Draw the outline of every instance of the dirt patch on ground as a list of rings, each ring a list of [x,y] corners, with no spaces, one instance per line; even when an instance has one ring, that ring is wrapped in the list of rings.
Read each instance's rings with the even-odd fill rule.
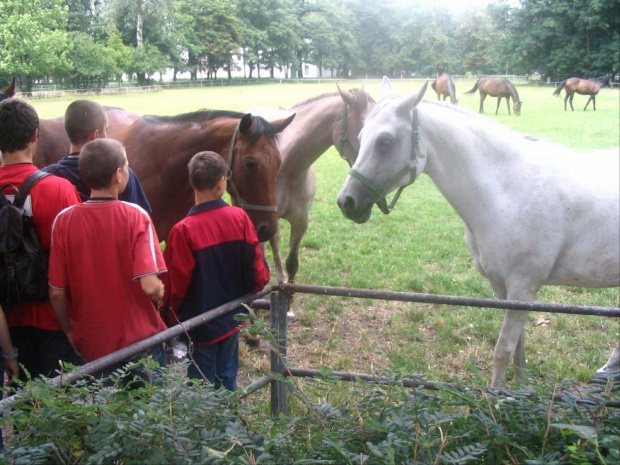
[[[310,322],[302,315],[287,327],[287,358],[291,367],[315,369],[321,366],[328,367],[335,370],[374,374],[382,374],[388,365],[388,355],[400,341],[390,336],[396,323],[395,317],[406,304],[399,302],[375,302],[368,304],[360,303],[346,305],[335,314],[328,304],[321,305],[316,309]],[[258,348],[253,348],[246,344],[241,343],[240,354],[241,367],[239,382],[240,386],[256,378],[256,372],[268,374],[270,366],[269,346],[262,340]],[[268,323],[269,313],[258,315]],[[300,302],[297,306],[297,314],[304,312]]]

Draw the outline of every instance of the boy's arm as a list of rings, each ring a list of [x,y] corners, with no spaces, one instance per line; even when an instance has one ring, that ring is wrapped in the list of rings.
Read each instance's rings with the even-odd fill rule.
[[[13,383],[13,379],[17,377],[19,373],[19,365],[16,358],[15,348],[12,343],[4,313],[0,306],[0,348],[2,349],[3,361],[6,371],[9,376],[9,384]],[[5,355],[9,357],[5,359]]]
[[[50,286],[49,295],[51,304],[56,314],[58,320],[63,330],[75,350],[73,343],[73,325],[69,315],[68,306],[67,291],[64,289],[55,288]]]
[[[153,300],[158,301],[163,299],[164,295],[164,285],[163,283],[156,274],[150,274],[145,276],[140,277],[140,283],[143,291]]]
[[[166,279],[169,284],[165,291],[166,296],[164,300],[172,312],[176,314],[179,319],[183,316],[179,314],[179,308],[187,293],[196,263],[187,238],[182,228],[174,227],[167,238],[166,247],[163,254],[168,272]]]

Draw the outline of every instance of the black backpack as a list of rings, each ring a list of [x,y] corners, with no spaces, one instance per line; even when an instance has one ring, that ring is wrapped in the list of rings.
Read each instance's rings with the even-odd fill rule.
[[[16,189],[12,184],[6,184],[0,187],[0,304],[11,303],[22,301],[39,301],[48,299],[48,256],[42,249],[37,235],[33,217],[26,214],[23,206],[32,187],[39,181],[50,174],[38,171],[28,176],[24,181],[20,189]],[[10,187],[14,193],[14,199],[12,204],[3,192]]]

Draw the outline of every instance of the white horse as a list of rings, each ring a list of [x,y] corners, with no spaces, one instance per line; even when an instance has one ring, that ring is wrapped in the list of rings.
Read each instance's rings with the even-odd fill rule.
[[[344,216],[358,223],[367,222],[373,205],[380,196],[411,183],[423,172],[428,175],[464,222],[466,242],[479,272],[488,279],[497,297],[503,299],[533,301],[542,285],[570,285],[588,287],[614,287],[620,285],[620,178],[618,150],[582,155],[555,144],[527,138],[483,117],[445,103],[421,101],[427,85],[408,98],[392,96],[390,81],[385,78],[381,88],[382,98],[367,116],[360,137],[360,153],[338,196],[338,204]],[[495,349],[492,387],[500,386],[505,378],[510,358],[514,357],[515,379],[522,381],[525,363],[524,340],[525,311],[507,310]]]

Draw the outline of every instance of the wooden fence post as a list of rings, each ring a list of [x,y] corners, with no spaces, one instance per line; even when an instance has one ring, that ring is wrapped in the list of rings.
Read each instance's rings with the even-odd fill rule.
[[[272,349],[271,356],[271,371],[276,374],[284,372],[285,366],[284,362],[287,352],[287,313],[289,308],[288,297],[281,289],[271,293],[270,298],[271,311],[270,316],[271,328],[277,331],[276,351]],[[287,414],[287,385],[283,381],[273,380],[271,383],[271,415],[276,416],[282,413]]]

